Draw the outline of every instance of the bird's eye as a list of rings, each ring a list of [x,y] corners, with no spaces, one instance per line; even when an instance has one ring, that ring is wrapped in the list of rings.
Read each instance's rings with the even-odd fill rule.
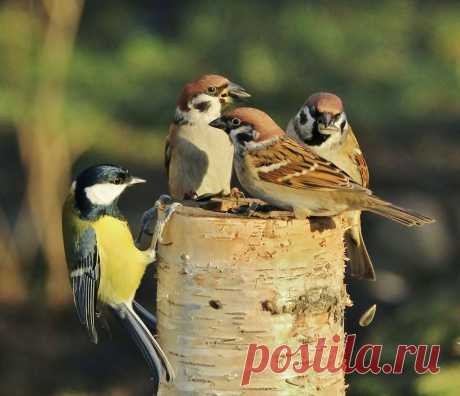
[[[309,111],[312,117],[317,118],[315,117],[319,114],[317,114],[317,110],[315,106],[311,106],[313,107],[309,108]]]
[[[208,88],[208,92],[212,94],[215,94],[217,92],[217,88],[214,86],[209,86]]]
[[[232,126],[235,126],[236,127],[240,125],[241,124],[241,120],[237,118],[233,118],[231,121]]]
[[[118,177],[114,179],[113,183],[117,185],[122,184],[123,181],[121,177]]]

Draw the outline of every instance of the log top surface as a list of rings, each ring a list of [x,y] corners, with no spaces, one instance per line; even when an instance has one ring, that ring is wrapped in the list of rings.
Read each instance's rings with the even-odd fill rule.
[[[294,212],[284,211],[280,210],[261,201],[256,199],[242,198],[237,199],[233,198],[213,198],[204,202],[187,200],[181,203],[183,206],[177,209],[176,213],[183,215],[192,217],[217,218],[236,218],[249,220],[262,219],[270,219],[285,220],[294,219]],[[260,205],[250,216],[248,211],[251,204],[256,204]]]
[[[349,228],[346,224],[346,217],[342,216],[326,217],[312,217],[304,219],[296,219],[293,212],[280,210],[275,207],[268,205],[264,202],[257,199],[241,198],[237,199],[233,198],[212,198],[211,200],[203,202],[188,200],[182,202],[182,206],[175,211],[177,215],[191,218],[228,220],[233,219],[242,222],[252,222],[269,220],[309,224],[312,231],[320,231],[336,228],[337,224],[342,224],[342,227]],[[261,205],[257,210],[249,215],[247,209],[253,202]]]

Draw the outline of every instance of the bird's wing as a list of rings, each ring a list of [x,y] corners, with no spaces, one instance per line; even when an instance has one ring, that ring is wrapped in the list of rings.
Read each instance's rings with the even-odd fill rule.
[[[355,161],[358,167],[360,174],[361,174],[362,184],[363,187],[368,188],[369,184],[369,177],[370,179],[368,167],[364,157],[361,151],[354,154],[354,161]]]
[[[358,168],[361,178],[361,183],[363,187],[368,188],[369,186],[369,179],[370,177],[368,167],[363,154],[359,147],[357,140],[352,130],[349,131],[350,141],[350,145],[354,148],[352,151],[351,160],[355,163]]]
[[[317,155],[312,151],[304,148],[291,138],[287,136],[284,136],[265,148],[255,150],[250,152],[250,159],[255,167],[258,175],[261,180],[291,188],[302,189],[338,190],[360,190],[367,191],[358,184],[354,182],[350,176],[330,162]]]
[[[174,124],[174,123],[170,126],[168,135],[165,142],[164,155],[164,164],[167,176],[168,178],[169,176],[169,170],[172,154],[172,149],[177,132],[178,126],[178,125]]]
[[[92,342],[97,343],[98,338],[95,323],[95,312],[100,276],[100,258],[97,247],[96,236],[95,230],[90,227],[86,227],[75,239],[71,255],[68,259],[70,281],[73,292],[75,306],[80,322],[86,327]]]

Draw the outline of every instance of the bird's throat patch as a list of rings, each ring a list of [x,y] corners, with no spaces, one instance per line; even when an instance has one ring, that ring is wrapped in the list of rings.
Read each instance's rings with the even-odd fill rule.
[[[312,129],[311,137],[309,138],[304,137],[306,136],[302,136],[302,140],[308,145],[313,146],[317,146],[321,145],[329,139],[331,135],[329,135],[323,134],[319,132],[316,122]]]

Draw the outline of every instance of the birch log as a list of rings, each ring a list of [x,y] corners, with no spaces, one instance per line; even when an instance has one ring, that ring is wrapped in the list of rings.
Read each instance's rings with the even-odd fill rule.
[[[159,246],[157,300],[158,330],[160,343],[166,352],[176,372],[176,381],[171,385],[161,384],[159,396],[190,395],[345,395],[344,371],[318,373],[311,369],[301,374],[295,372],[291,364],[287,372],[273,373],[269,367],[261,373],[252,375],[250,384],[242,387],[241,382],[249,344],[265,345],[271,350],[286,343],[294,353],[301,345],[308,345],[310,364],[319,338],[325,338],[327,344],[321,364],[326,365],[330,345],[338,346],[339,359],[343,351],[344,329],[344,309],[350,303],[344,283],[344,253],[343,234],[346,227],[342,218],[301,220],[291,219],[286,212],[272,212],[268,218],[250,218],[183,206],[176,212],[165,230],[164,243]],[[331,340],[336,334],[341,340],[334,344]],[[300,355],[292,356],[292,362],[301,360]]]

